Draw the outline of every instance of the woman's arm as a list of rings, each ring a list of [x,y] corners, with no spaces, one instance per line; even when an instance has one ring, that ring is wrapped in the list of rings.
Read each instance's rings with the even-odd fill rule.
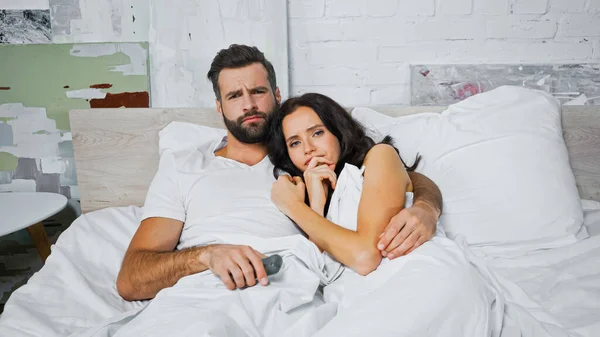
[[[409,177],[396,151],[389,145],[381,144],[373,147],[366,156],[364,164],[366,167],[364,175],[363,189],[358,210],[358,222],[357,231],[348,230],[329,221],[321,216],[304,203],[297,202],[281,210],[294,221],[309,235],[310,239],[341,262],[354,270],[361,275],[365,275],[376,269],[382,258],[381,254],[376,245],[379,236],[391,219],[395,215],[403,208],[405,200],[405,191],[412,187]]]

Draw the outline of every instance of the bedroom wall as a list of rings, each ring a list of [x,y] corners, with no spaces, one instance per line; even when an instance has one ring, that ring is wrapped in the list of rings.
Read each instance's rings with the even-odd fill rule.
[[[163,1],[155,0],[150,2],[150,32],[149,36],[151,61],[152,107],[215,107],[212,86],[205,77],[212,60],[218,51],[234,43],[254,45],[258,46],[272,63],[276,71],[278,84],[283,96],[288,96],[288,43],[286,5],[286,1],[256,0],[204,0],[200,1],[178,0]]]
[[[292,93],[315,91],[329,94],[347,105],[384,104],[410,104],[411,64],[529,64],[559,64],[600,63],[600,0],[351,0],[299,0],[289,2],[290,77]]]
[[[210,63],[217,51],[233,43],[258,45],[274,64],[282,94],[288,96],[288,63],[286,2],[261,0],[208,0],[196,1],[180,0],[164,1],[152,0],[0,0],[0,68],[0,191],[31,191],[60,193],[74,200],[79,199],[67,111],[72,108],[94,108],[100,99],[117,94],[124,95],[123,99],[110,101],[111,107],[179,107],[214,106],[212,87],[205,77]],[[79,204],[71,202],[77,214]]]
[[[568,91],[563,101],[579,104],[599,104],[600,86],[594,78],[600,78],[600,0],[344,0],[296,0],[280,1],[254,0],[153,1],[141,0],[0,0],[0,58],[23,44],[54,46],[69,44],[73,46],[105,43],[101,48],[119,49],[118,44],[139,44],[146,46],[145,53],[135,56],[144,58],[149,83],[126,91],[149,91],[149,105],[155,107],[214,106],[213,94],[205,75],[211,59],[219,49],[235,42],[259,45],[275,65],[283,95],[315,91],[331,95],[345,105],[447,103],[507,82],[558,92]],[[13,150],[15,135],[9,120],[18,118],[21,114],[6,104],[22,104],[24,108],[44,109],[45,118],[56,121],[56,130],[36,130],[37,134],[21,134],[17,137],[21,142],[33,144],[40,133],[58,131],[66,143],[70,134],[65,118],[69,105],[65,103],[60,113],[46,101],[38,105],[17,96],[40,94],[27,87],[23,93],[6,77],[0,76],[0,145],[0,191],[33,190],[48,190],[31,177],[29,181],[18,181],[18,162],[34,164],[41,173],[41,162],[60,164],[50,166],[53,174],[68,175],[72,170],[56,145],[54,154],[21,155]],[[55,192],[76,197],[76,181],[53,187]],[[80,88],[67,88],[58,93],[67,99],[67,92],[99,84],[91,80]],[[95,88],[95,94],[105,94],[115,89]],[[124,63],[132,61],[127,53],[118,53]],[[481,64],[507,64],[500,68]],[[102,61],[91,58],[91,66]],[[522,64],[537,64],[523,69]],[[50,74],[41,70],[40,77]]]

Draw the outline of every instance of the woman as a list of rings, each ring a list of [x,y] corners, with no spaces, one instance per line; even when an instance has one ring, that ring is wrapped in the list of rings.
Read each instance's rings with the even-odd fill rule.
[[[419,162],[418,156],[413,167],[406,167],[388,136],[379,145],[366,135],[362,127],[341,107],[328,97],[317,94],[307,94],[287,100],[273,116],[268,145],[270,158],[278,171],[282,170],[291,174],[280,176],[273,186],[270,196],[279,209],[298,224],[315,244],[324,251],[325,269],[328,279],[323,291],[326,303],[337,303],[337,315],[314,336],[491,336],[502,328],[503,300],[494,288],[484,280],[465,255],[462,248],[439,231],[436,236],[410,254],[398,259],[382,259],[382,254],[376,246],[379,235],[394,215],[412,203],[412,185],[406,170],[413,170]],[[349,268],[342,268],[339,262]]]
[[[392,217],[405,207],[407,197],[411,203],[413,187],[407,172],[418,166],[419,156],[412,167],[407,167],[392,143],[391,137],[387,137],[377,145],[366,133],[362,126],[331,98],[315,93],[309,93],[299,97],[288,99],[273,116],[268,144],[270,159],[275,166],[275,172],[283,171],[291,174],[280,176],[272,188],[272,199],[281,211],[297,223],[317,246],[331,255],[338,261],[361,275],[369,274],[381,264],[382,253],[376,246],[379,237]],[[330,205],[338,180],[344,174],[352,176],[351,181],[359,181],[349,188],[357,189],[360,199],[349,206],[347,201],[343,212],[356,213],[356,217],[347,217],[342,215],[328,216],[328,210],[335,205]],[[335,202],[341,202],[343,198],[339,194]],[[341,193],[349,193],[345,187]]]

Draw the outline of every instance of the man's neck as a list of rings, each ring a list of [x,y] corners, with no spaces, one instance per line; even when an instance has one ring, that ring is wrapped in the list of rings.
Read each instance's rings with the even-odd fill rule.
[[[219,150],[215,151],[215,155],[231,159],[250,166],[253,166],[263,160],[267,154],[267,147],[264,143],[250,144],[242,143],[228,133],[227,138],[227,145]]]

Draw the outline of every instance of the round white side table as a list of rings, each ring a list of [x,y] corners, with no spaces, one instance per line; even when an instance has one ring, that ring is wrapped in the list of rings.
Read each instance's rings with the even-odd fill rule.
[[[67,200],[65,196],[56,193],[36,192],[6,192],[0,194],[0,236],[6,235],[17,231],[26,227],[44,263],[50,252],[50,245],[41,221],[59,212],[66,206]]]

